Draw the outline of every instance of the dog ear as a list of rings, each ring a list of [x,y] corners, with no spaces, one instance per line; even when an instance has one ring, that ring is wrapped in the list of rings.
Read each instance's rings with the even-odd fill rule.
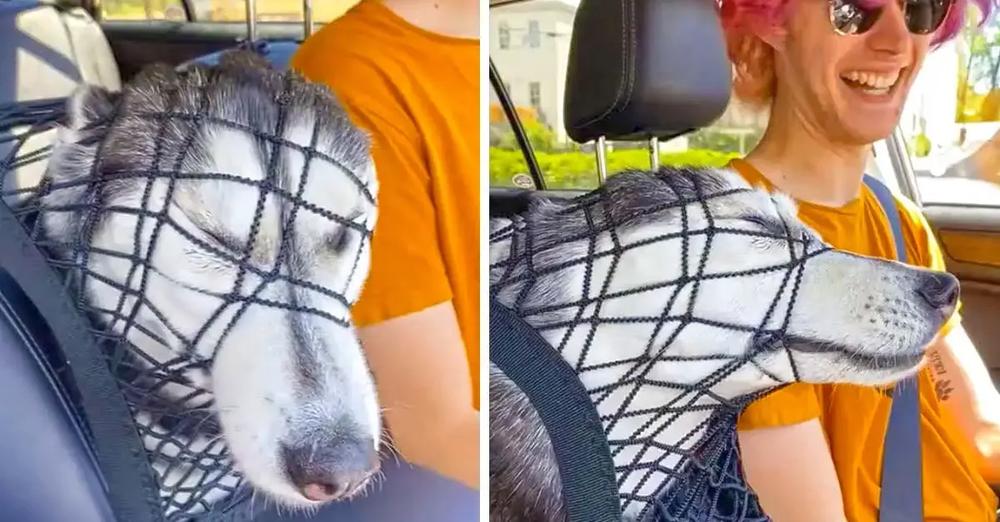
[[[120,95],[118,92],[112,92],[98,86],[84,84],[76,89],[68,100],[65,121],[65,126],[74,131],[84,131],[100,127],[106,127],[112,116]]]

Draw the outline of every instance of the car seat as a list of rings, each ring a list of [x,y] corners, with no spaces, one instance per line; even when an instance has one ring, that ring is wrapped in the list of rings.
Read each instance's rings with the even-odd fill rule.
[[[60,276],[50,267],[9,206],[0,206],[0,304],[0,437],[0,505],[4,506],[0,520],[99,522],[143,522],[163,519],[150,506],[157,506],[157,491],[129,412],[85,320],[77,312]],[[99,27],[82,8],[66,8],[33,0],[0,0],[0,170],[4,193],[36,185],[44,171],[55,124],[64,109],[65,100],[81,82],[118,90],[122,84],[111,50]],[[403,520],[472,521],[478,512],[478,493],[413,465],[395,461],[385,463],[385,477],[378,491],[358,501],[330,506],[314,516],[295,518],[266,509],[259,510],[254,520],[353,520],[358,522]],[[3,200],[8,204],[18,204],[22,199],[14,195]]]
[[[80,83],[98,85],[110,90],[118,90],[121,84],[120,75],[109,44],[100,27],[84,9],[40,0],[0,0],[0,104],[68,97]],[[45,162],[38,162],[17,169],[17,179],[29,186],[35,184],[44,170]],[[42,149],[54,139],[53,131],[32,136],[21,148],[21,154]],[[0,160],[8,155],[14,142],[0,143]]]
[[[302,42],[291,40],[258,40],[253,42],[244,42],[237,48],[253,50],[263,57],[275,68],[281,70],[288,69],[292,58]],[[184,64],[194,63],[206,65],[213,65],[217,64],[222,54],[233,49],[226,49],[195,58]]]
[[[120,427],[125,403],[108,392],[111,380],[92,379],[82,394],[64,372],[70,362],[59,347],[85,338],[86,330],[71,309],[59,283],[30,243],[25,243],[21,228],[5,206],[0,205],[0,227],[3,231],[0,249],[0,398],[0,460],[0,505],[4,506],[2,520],[71,520],[85,522],[110,520],[118,499],[108,488],[108,478],[123,478],[102,471],[120,465],[129,458],[106,458],[109,446],[127,452],[129,447],[109,435]],[[0,120],[9,120],[11,102],[41,112],[51,109],[83,82],[118,90],[121,81],[109,46],[96,22],[83,9],[30,0],[5,0],[0,3]],[[6,190],[36,184],[45,168],[45,161],[20,163],[4,178]],[[30,122],[0,132],[0,172],[10,164],[16,140],[12,139],[26,130]],[[20,157],[43,154],[55,135],[50,129],[35,133],[20,146]],[[82,400],[90,403],[108,400],[107,406],[89,419],[94,431],[78,416],[74,404]],[[139,485],[138,474],[126,471],[124,480]],[[90,444],[94,436],[104,438],[98,445]],[[75,363],[86,365],[87,361],[76,358]]]
[[[721,33],[721,21],[703,0],[682,0],[667,2],[652,0],[626,1],[619,0],[595,1],[582,0],[577,11],[572,32],[565,87],[564,125],[569,137],[579,143],[595,142],[596,149],[603,149],[604,141],[649,141],[655,150],[656,144],[709,125],[721,116],[729,102],[731,89],[731,70],[722,39],[714,37]],[[575,191],[540,191],[506,188],[492,188],[490,196],[490,217],[503,217],[524,210],[531,199],[542,196],[559,198],[575,195]],[[599,156],[595,165],[603,169],[603,159]]]

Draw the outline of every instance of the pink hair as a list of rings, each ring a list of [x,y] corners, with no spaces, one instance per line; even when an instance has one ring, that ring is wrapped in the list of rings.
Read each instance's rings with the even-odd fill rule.
[[[793,0],[719,0],[723,24],[726,30],[765,30],[780,27]],[[970,2],[974,3],[981,14],[981,24],[986,22],[1000,5],[1000,0],[954,0],[949,13],[932,41],[932,45],[938,45],[951,39],[959,33],[965,18],[966,9]],[[867,7],[884,4],[887,0],[859,0],[860,5]]]

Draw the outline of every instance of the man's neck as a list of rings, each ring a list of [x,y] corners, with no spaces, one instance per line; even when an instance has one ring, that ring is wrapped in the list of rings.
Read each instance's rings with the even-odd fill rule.
[[[758,146],[746,157],[747,161],[756,168],[779,190],[798,200],[833,207],[843,206],[857,197],[864,173],[869,147],[843,144],[832,144],[800,114],[789,111],[775,110],[767,129]]]
[[[454,38],[479,39],[480,33],[479,4],[478,0],[380,0],[384,5],[406,21],[424,30]]]

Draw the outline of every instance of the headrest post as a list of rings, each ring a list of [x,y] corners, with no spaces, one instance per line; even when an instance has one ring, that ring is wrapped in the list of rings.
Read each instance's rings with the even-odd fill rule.
[[[256,43],[256,0],[245,0],[247,21],[247,38],[249,43]]]
[[[649,144],[650,164],[652,170],[658,170],[660,166],[659,150],[659,144],[657,136],[651,136],[648,143]]]
[[[313,12],[312,5],[312,0],[303,0],[303,11],[304,17],[303,21],[304,25],[304,39],[309,38],[313,34],[314,30]]]
[[[604,136],[599,136],[596,141],[595,146],[595,150],[597,163],[599,183],[601,185],[605,184],[607,177],[606,149],[605,151],[606,141]]]

